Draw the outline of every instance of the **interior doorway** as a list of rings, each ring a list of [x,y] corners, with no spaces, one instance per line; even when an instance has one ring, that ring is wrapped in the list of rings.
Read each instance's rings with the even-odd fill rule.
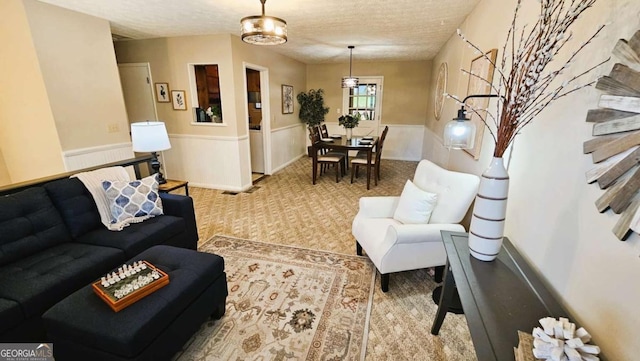
[[[245,65],[245,71],[247,102],[247,123],[249,138],[251,173],[252,184],[254,184],[263,178],[266,173],[266,164],[267,162],[265,142],[266,136],[269,132],[268,119],[265,115],[265,109],[262,102],[264,95],[262,84],[261,70]]]

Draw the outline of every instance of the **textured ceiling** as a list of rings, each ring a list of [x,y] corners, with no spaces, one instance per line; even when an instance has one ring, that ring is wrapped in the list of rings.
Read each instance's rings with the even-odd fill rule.
[[[306,63],[345,62],[349,57],[348,45],[356,45],[353,53],[354,61],[374,60],[379,61],[425,60],[433,57],[480,0],[267,0],[265,14],[282,18],[288,23],[288,42],[282,45],[269,47],[274,51]],[[109,20],[115,36],[137,39],[192,35],[219,34],[224,33],[239,34],[241,17],[261,14],[260,0],[39,0],[44,2]]]

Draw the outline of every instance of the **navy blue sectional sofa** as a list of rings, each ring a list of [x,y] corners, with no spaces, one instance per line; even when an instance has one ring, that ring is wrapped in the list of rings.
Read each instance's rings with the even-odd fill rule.
[[[165,214],[129,226],[118,232],[110,231],[101,223],[99,213],[91,195],[82,182],[76,178],[65,178],[0,197],[0,342],[32,342],[45,340],[45,332],[41,318],[42,314],[62,299],[143,251],[155,245],[168,245],[191,249],[197,249],[198,236],[192,198],[180,195],[160,193]]]

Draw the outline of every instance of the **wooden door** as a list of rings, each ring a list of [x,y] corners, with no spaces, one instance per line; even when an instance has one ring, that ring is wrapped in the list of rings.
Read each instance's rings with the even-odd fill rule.
[[[151,80],[150,68],[148,63],[131,63],[127,64],[120,64],[118,65],[124,99],[129,123],[138,122],[148,120],[157,120],[157,114],[153,92],[153,84]]]

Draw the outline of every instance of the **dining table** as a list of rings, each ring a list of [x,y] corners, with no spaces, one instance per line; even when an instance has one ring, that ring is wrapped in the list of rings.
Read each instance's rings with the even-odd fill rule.
[[[330,138],[323,138],[318,142],[312,145],[313,149],[312,153],[313,163],[312,174],[313,184],[316,185],[318,162],[317,160],[318,150],[323,149],[327,149],[349,153],[347,151],[366,151],[367,155],[367,164],[366,168],[367,176],[367,190],[370,190],[370,184],[373,150],[378,141],[378,136],[367,137],[359,136],[354,136],[349,139],[348,140],[346,135],[331,135]],[[350,161],[346,157],[345,162]]]

